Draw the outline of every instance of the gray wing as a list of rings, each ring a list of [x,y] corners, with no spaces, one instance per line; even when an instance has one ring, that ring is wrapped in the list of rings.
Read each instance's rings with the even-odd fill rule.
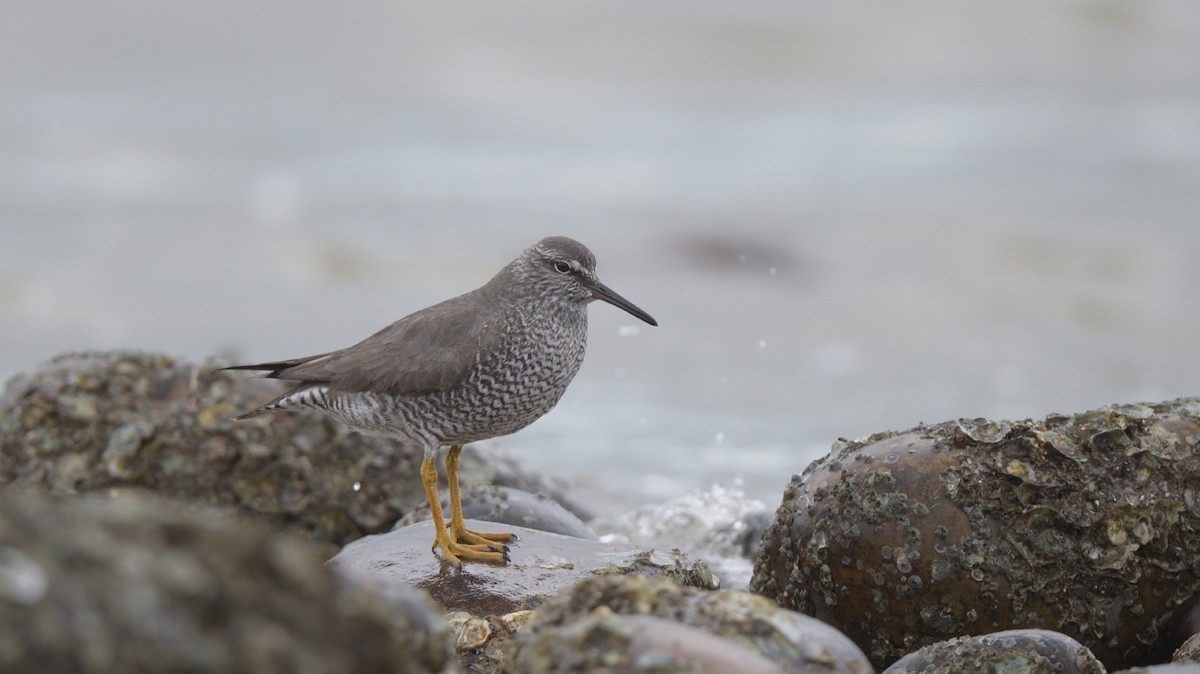
[[[310,357],[252,365],[236,366],[228,369],[270,370],[268,377],[308,384],[325,384],[336,390],[367,391],[396,395],[411,395],[452,388],[465,380],[476,363],[480,351],[489,348],[498,335],[501,316],[495,305],[488,306],[476,290],[414,313],[393,323],[352,347]]]

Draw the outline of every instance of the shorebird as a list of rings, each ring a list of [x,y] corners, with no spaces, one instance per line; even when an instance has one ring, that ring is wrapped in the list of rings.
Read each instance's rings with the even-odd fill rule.
[[[548,237],[532,245],[480,288],[407,315],[353,346],[313,356],[225,368],[232,370],[257,370],[294,385],[278,397],[236,418],[244,419],[270,412],[317,408],[360,432],[388,436],[422,449],[421,475],[436,532],[433,546],[445,561],[459,568],[462,560],[505,563],[514,534],[474,532],[464,526],[457,471],[462,444],[514,433],[530,424],[555,406],[578,371],[584,357],[587,335],[587,305],[594,300],[605,301],[654,326],[655,319],[598,280],[594,255],[583,244],[566,237]],[[449,525],[443,518],[435,464],[440,448],[448,446],[445,464],[449,495]]]

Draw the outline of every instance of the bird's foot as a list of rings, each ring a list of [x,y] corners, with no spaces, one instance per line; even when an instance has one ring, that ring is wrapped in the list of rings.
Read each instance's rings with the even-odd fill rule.
[[[448,528],[451,539],[459,543],[463,543],[475,546],[483,546],[498,551],[507,551],[506,543],[514,542],[517,538],[515,534],[505,532],[501,533],[482,532],[472,531],[463,526],[456,527],[452,524]]]
[[[435,539],[431,549],[440,551],[442,560],[460,569],[462,561],[483,562],[501,564],[507,564],[510,560],[507,547],[501,541],[516,539],[512,534],[491,534],[483,532],[474,532],[463,528],[456,531],[454,527],[446,526]]]

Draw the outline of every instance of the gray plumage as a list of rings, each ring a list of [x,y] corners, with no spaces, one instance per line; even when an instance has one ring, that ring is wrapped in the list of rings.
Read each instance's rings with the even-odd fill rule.
[[[270,371],[266,376],[295,383],[288,391],[239,419],[271,411],[309,407],[321,409],[359,431],[392,436],[423,447],[428,458],[443,445],[454,445],[514,433],[543,415],[557,403],[582,364],[587,340],[587,303],[602,299],[655,326],[654,319],[597,280],[594,256],[583,244],[565,237],[549,237],[529,248],[482,287],[406,316],[351,347],[309,357],[228,368]]]

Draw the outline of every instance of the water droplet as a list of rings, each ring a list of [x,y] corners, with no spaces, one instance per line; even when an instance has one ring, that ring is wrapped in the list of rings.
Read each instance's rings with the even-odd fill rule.
[[[352,488],[354,492],[358,492],[361,490],[361,486],[362,486],[360,482],[357,481],[353,483]]]

